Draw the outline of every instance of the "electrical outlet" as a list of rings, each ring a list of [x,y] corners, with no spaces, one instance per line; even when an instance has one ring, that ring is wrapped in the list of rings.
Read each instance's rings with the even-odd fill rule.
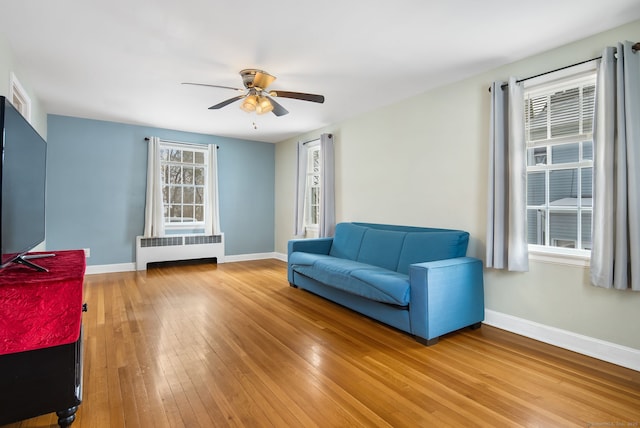
[[[85,248],[83,249],[85,253],[85,257],[88,258],[90,257],[90,248]]]

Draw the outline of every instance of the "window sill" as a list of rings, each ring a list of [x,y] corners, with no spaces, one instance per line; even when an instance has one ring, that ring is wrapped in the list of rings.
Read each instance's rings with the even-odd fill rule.
[[[554,247],[553,248],[535,245],[529,245],[529,260],[545,263],[565,265],[569,266],[590,267],[590,251],[586,250],[582,250],[566,249]]]

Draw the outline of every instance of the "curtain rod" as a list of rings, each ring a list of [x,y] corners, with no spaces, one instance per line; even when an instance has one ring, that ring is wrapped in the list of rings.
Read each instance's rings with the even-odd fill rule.
[[[584,64],[601,59],[603,56],[599,56],[593,58],[562,67],[532,76],[516,80],[516,83],[518,83],[539,77],[559,71],[576,66]],[[635,52],[640,51],[640,41],[632,46],[632,50]],[[500,85],[502,89],[508,87],[508,83]],[[491,92],[491,88],[489,86],[489,92]]]
[[[305,145],[310,143],[313,142],[320,140],[320,137],[306,141],[302,142],[302,145]],[[332,138],[332,134],[330,133],[326,135],[330,136],[328,137],[331,138]]]
[[[161,142],[179,144],[187,144],[201,146],[199,145],[203,145],[199,143],[189,143],[185,142],[168,140],[160,139]],[[150,139],[150,137],[145,137],[144,139],[145,141],[149,141]],[[217,150],[218,149],[221,147],[217,145],[215,145]]]

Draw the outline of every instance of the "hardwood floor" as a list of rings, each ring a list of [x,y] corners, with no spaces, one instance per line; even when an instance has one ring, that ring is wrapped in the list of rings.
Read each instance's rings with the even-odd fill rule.
[[[468,329],[445,336],[433,347],[424,347],[413,338],[307,292],[288,286],[285,263],[274,260],[155,268],[146,272],[87,275],[84,294],[89,310],[84,316],[85,336],[84,397],[74,427],[334,427],[383,426],[392,427],[489,427],[640,426],[640,372],[619,367],[483,325],[478,331]],[[57,422],[52,414],[8,426],[15,427],[50,427]]]

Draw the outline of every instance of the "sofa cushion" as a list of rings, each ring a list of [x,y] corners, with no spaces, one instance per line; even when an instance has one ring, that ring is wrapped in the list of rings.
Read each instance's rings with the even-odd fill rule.
[[[469,236],[467,232],[451,230],[452,231],[430,232],[424,232],[408,233],[404,241],[402,249],[399,254],[399,258],[397,271],[408,275],[409,265],[416,263],[459,257],[465,257],[467,248]]]
[[[340,223],[336,226],[333,241],[329,254],[334,257],[352,260],[357,260],[358,255],[363,237],[368,228],[348,223]]]
[[[408,275],[399,274],[393,271],[363,263],[324,255],[301,253],[292,253],[289,260],[294,271],[324,284],[352,294],[358,295],[375,301],[397,305],[404,306],[409,304],[410,295]]]
[[[398,272],[377,268],[372,268],[368,269],[361,269],[353,271],[352,276],[370,287],[367,291],[371,292],[371,288],[375,288],[375,298],[369,297],[375,300],[402,306],[408,305],[410,301],[410,285],[408,275],[398,273]],[[379,297],[383,295],[386,297]]]
[[[405,232],[372,229],[368,229],[364,235],[358,256],[357,261],[369,264],[391,270],[396,271],[400,254],[406,234]]]

